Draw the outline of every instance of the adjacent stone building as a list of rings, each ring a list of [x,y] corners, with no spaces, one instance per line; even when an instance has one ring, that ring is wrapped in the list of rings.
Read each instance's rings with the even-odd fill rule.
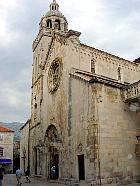
[[[5,170],[6,173],[12,173],[13,171],[13,143],[14,135],[14,131],[13,131],[10,129],[3,126],[2,127],[2,123],[0,123],[0,165],[2,165]]]
[[[140,181],[140,143],[139,145],[140,127],[139,97],[140,95],[140,64],[138,59],[134,61],[129,61],[119,57],[89,46],[82,44],[79,39],[81,33],[73,30],[68,30],[68,24],[67,20],[59,10],[59,5],[54,0],[50,5],[50,10],[42,18],[39,25],[39,32],[33,44],[33,63],[32,86],[31,115],[30,132],[30,168],[32,174],[41,175],[52,180],[51,168],[54,164],[56,167],[56,172],[55,179],[63,181],[70,181],[72,185],[77,182],[81,182],[85,185],[99,185],[132,184],[136,181]]]
[[[20,144],[20,168],[25,172],[27,168],[29,165],[29,143],[30,145],[29,140],[30,137],[29,136],[30,119],[20,128],[21,135]]]

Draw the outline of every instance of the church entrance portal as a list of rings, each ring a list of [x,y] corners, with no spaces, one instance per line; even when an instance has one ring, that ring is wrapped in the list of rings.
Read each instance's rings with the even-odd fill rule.
[[[47,168],[48,166],[47,170],[48,178],[53,179],[58,179],[59,177],[59,166],[60,156],[59,158],[60,153],[58,149],[60,149],[60,138],[58,134],[58,132],[55,126],[54,125],[50,125],[47,130],[46,133],[45,137],[45,141],[47,145],[47,152],[48,150],[47,157]]]

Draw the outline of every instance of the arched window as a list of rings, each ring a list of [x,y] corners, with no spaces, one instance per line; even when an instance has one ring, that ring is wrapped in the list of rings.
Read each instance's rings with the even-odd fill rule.
[[[95,60],[93,58],[91,61],[91,72],[94,73],[95,73]]]
[[[56,142],[58,139],[58,133],[56,127],[54,125],[50,125],[47,130],[46,133],[46,135],[45,135],[48,139],[48,141],[52,142]]]
[[[47,26],[48,28],[52,28],[52,21],[49,19],[47,22]]]

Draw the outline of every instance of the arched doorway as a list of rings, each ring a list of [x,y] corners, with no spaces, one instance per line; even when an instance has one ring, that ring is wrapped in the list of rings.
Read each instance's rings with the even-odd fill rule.
[[[60,140],[60,136],[59,136],[57,128],[53,125],[51,124],[46,131],[45,138],[46,147],[47,155],[47,177],[50,179],[58,179],[60,175],[60,166],[59,168],[60,162],[60,151],[61,147],[60,149],[61,144]]]

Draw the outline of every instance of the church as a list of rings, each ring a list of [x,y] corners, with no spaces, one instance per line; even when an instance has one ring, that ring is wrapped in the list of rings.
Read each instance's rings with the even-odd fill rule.
[[[41,19],[39,26],[39,32],[32,44],[33,54],[32,89],[31,106],[31,118],[29,128],[29,164],[32,175],[39,175],[49,180],[53,180],[66,183],[73,185],[82,185],[86,186],[101,185],[133,185],[134,182],[140,183],[140,59],[130,61],[81,43],[79,38],[81,33],[77,31],[68,29],[68,22],[65,16],[60,12],[58,3],[54,0],[50,4],[49,10]],[[52,167],[55,166],[55,174],[52,174]]]

